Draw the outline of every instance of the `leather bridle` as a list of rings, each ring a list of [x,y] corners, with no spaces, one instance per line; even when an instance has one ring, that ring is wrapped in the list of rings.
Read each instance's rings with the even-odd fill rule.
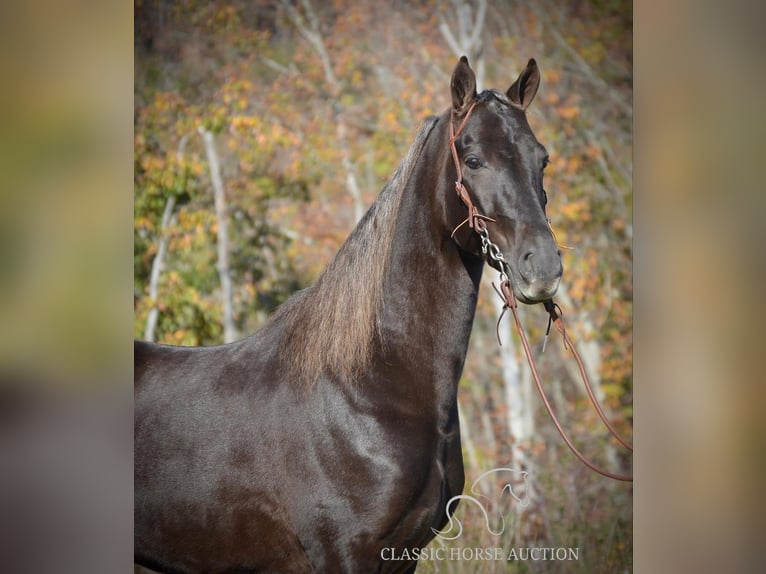
[[[449,144],[455,166],[457,177],[455,185],[458,196],[468,209],[468,217],[452,231],[452,237],[466,223],[479,235],[483,253],[487,260],[492,260],[499,266],[500,280],[500,288],[493,286],[503,300],[503,310],[498,321],[498,326],[506,310],[510,309],[528,362],[538,391],[546,409],[559,433],[569,448],[582,463],[592,470],[606,477],[622,481],[633,481],[632,476],[617,474],[601,469],[585,457],[575,446],[563,428],[554,412],[545,392],[526,336],[517,313],[517,304],[510,277],[510,268],[497,244],[491,241],[486,222],[496,222],[493,218],[484,215],[479,212],[463,182],[462,171],[456,145],[456,140],[463,130],[474,109],[478,102],[474,101],[465,113],[458,127],[454,127],[458,120],[457,113],[453,109],[450,124],[450,135]],[[563,339],[565,349],[570,350],[577,364],[588,395],[600,418],[609,431],[619,443],[632,452],[632,444],[622,438],[607,418],[595,395],[582,361],[563,323],[561,308],[552,299],[542,302],[549,316],[546,340],[552,323]],[[555,234],[551,231],[555,241]]]

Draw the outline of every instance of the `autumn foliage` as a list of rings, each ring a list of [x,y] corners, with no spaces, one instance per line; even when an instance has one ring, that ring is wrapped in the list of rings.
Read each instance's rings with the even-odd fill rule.
[[[177,345],[215,344],[222,342],[220,287],[216,265],[216,225],[210,171],[198,128],[214,133],[226,194],[234,318],[240,335],[256,331],[271,311],[296,290],[311,283],[345,239],[356,220],[355,201],[369,206],[406,150],[420,120],[449,106],[449,75],[457,58],[445,41],[439,25],[458,27],[452,3],[351,1],[313,2],[314,23],[301,2],[256,1],[137,0],[135,10],[135,201],[134,206],[135,336],[142,339],[151,308],[159,310],[154,340]],[[541,91],[528,113],[531,126],[552,158],[545,177],[549,217],[563,250],[564,278],[558,299],[569,327],[599,388],[603,404],[623,435],[632,430],[632,6],[624,1],[488,2],[480,52],[486,66],[486,86],[506,89],[530,57],[535,57],[542,71]],[[588,565],[522,565],[518,572],[609,572],[630,570],[631,514],[629,489],[590,474],[564,449],[536,399],[524,406],[535,411],[536,439],[525,447],[539,465],[538,503],[526,511],[512,543],[583,546]],[[507,408],[496,351],[494,293],[483,287],[460,395],[467,475],[502,461],[508,452]],[[617,448],[606,456],[608,441],[559,342],[554,338],[540,364],[566,425],[583,449],[605,466],[628,462]],[[537,306],[522,313],[532,340],[541,340],[546,318]],[[167,241],[167,253],[158,279],[156,300],[148,296],[152,268],[161,238]],[[170,197],[176,198],[172,217],[163,228],[163,214]],[[350,194],[349,177],[354,179],[360,197]],[[293,7],[303,20],[304,31],[288,8]],[[317,47],[312,31],[321,39],[325,55]]]

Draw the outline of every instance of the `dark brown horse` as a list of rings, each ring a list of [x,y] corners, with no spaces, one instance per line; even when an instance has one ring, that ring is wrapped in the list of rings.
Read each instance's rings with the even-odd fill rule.
[[[450,129],[459,130],[455,145],[463,183],[486,226],[510,266],[510,277],[516,297],[527,304],[551,299],[562,274],[560,254],[546,221],[543,176],[547,154],[530,129],[525,113],[537,90],[540,75],[533,59],[506,93],[490,90],[477,94],[474,74],[464,57],[455,68],[451,81],[452,108],[423,123],[409,152],[375,202],[315,284],[286,301],[261,331],[240,341],[219,347],[185,348],[135,342],[135,554],[137,563],[166,573],[248,572],[413,572],[417,562],[385,559],[426,545],[446,523],[445,503],[463,491],[464,479],[456,395],[473,322],[484,259],[476,229],[466,224],[467,209],[454,190],[458,172],[450,150]]]

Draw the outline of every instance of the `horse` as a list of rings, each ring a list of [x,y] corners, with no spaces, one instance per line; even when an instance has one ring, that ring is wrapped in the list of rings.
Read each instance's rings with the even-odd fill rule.
[[[258,332],[233,343],[207,347],[177,347],[134,341],[135,400],[134,543],[136,564],[167,573],[268,572],[415,572],[417,555],[447,523],[446,503],[463,492],[464,480],[457,393],[472,328],[484,262],[498,268],[498,257],[487,258],[485,236],[503,257],[516,300],[530,305],[552,299],[562,276],[561,254],[547,222],[543,172],[549,156],[529,126],[525,111],[537,93],[541,73],[532,58],[508,90],[477,90],[474,72],[464,56],[453,69],[450,86],[452,103],[443,114],[424,119],[410,148],[375,201],[315,283],[286,301]]]

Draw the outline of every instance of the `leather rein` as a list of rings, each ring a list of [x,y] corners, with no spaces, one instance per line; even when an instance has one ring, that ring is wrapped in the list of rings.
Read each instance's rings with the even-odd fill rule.
[[[564,430],[555,413],[545,392],[526,336],[517,313],[517,304],[510,278],[510,268],[498,246],[490,240],[486,222],[496,222],[490,217],[480,214],[463,182],[459,156],[456,147],[456,139],[462,132],[477,103],[473,101],[456,130],[456,115],[453,109],[450,124],[450,135],[449,144],[455,166],[457,177],[455,186],[458,196],[468,209],[468,217],[453,230],[452,237],[466,223],[479,235],[484,256],[495,261],[500,268],[500,288],[493,286],[503,300],[503,310],[498,321],[498,327],[505,312],[510,309],[538,391],[546,409],[559,433],[569,448],[580,461],[593,471],[606,477],[621,481],[632,481],[633,477],[629,475],[616,474],[602,469],[585,457],[577,448]],[[542,303],[549,316],[543,350],[552,324],[563,338],[565,349],[571,350],[590,400],[595,408],[602,422],[619,443],[632,452],[634,446],[620,436],[605,414],[596,397],[582,361],[566,330],[562,317],[562,311],[558,304],[550,299]]]

